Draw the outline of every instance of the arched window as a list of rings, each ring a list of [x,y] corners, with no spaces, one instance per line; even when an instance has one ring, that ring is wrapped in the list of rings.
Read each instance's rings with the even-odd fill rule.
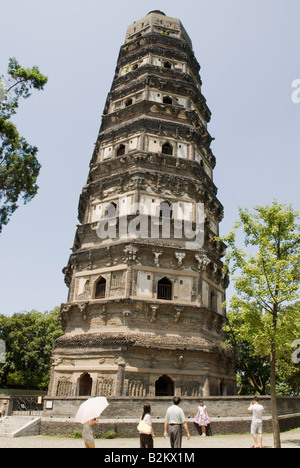
[[[175,392],[175,390],[174,383],[172,379],[166,375],[162,375],[156,382],[155,385],[155,395],[159,397],[160,396],[170,396],[168,397],[174,396]]]
[[[124,144],[121,144],[117,150],[117,151],[116,155],[119,156],[125,155],[126,148]]]
[[[88,374],[83,374],[79,379],[78,385],[79,383],[78,391],[78,395],[81,396],[91,396],[92,391],[92,387],[93,381],[90,375]]]
[[[212,306],[210,307],[213,312],[218,312],[217,295],[215,291],[212,291],[211,294],[210,300],[211,304],[210,305]]]
[[[159,215],[160,219],[173,219],[173,207],[171,203],[167,201],[165,201],[160,204],[160,213]]]
[[[126,100],[125,103],[125,107],[128,107],[132,105],[133,103],[133,102],[132,98],[130,98]]]
[[[166,104],[173,104],[173,99],[169,96],[165,96],[163,99],[163,103]]]
[[[172,69],[172,65],[171,62],[167,61],[165,62],[164,63],[164,68],[168,69]]]
[[[106,283],[107,283],[105,278],[101,278],[97,283],[96,285],[95,296],[96,299],[101,299],[105,298],[106,294]]]
[[[158,282],[158,285],[157,298],[163,300],[172,300],[173,294],[173,285],[171,281],[167,278],[164,278]]]
[[[162,154],[171,155],[172,157],[173,153],[173,146],[169,143],[168,142],[166,143],[162,146]]]
[[[109,219],[115,219],[117,216],[117,210],[118,208],[116,203],[112,202],[108,204],[105,211],[105,217]]]

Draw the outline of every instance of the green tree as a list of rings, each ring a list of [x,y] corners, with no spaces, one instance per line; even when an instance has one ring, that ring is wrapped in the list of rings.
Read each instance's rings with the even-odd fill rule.
[[[238,341],[246,341],[250,344],[253,356],[268,357],[270,366],[270,379],[275,448],[281,447],[276,388],[277,382],[276,372],[279,359],[285,358],[292,355],[292,343],[298,336],[300,328],[300,316],[295,310],[288,307],[300,297],[300,236],[299,213],[295,212],[291,205],[282,205],[275,200],[271,206],[256,206],[251,214],[247,209],[240,209],[240,219],[230,234],[221,240],[226,242],[228,246],[226,264],[230,274],[236,275],[233,279],[236,292],[231,301],[231,314],[235,314],[237,326],[235,330],[235,336]],[[237,232],[240,227],[243,232],[244,249],[237,246]]]
[[[28,313],[19,313],[9,317],[2,315],[0,318],[0,339],[4,341],[6,346],[6,362],[0,368],[0,386],[15,386],[37,388],[48,388],[51,366],[50,361],[53,344],[56,339],[62,335],[62,331],[59,320],[60,309],[57,306],[53,311],[42,313],[36,311],[32,311]]]
[[[18,203],[21,197],[24,203],[31,201],[38,191],[38,187],[36,183],[41,167],[37,159],[38,150],[35,146],[31,146],[24,137],[20,136],[15,124],[10,119],[16,114],[19,104],[19,98],[29,99],[32,89],[43,90],[48,80],[49,79],[40,73],[38,67],[28,68],[23,68],[14,57],[9,60],[7,76],[5,80],[7,84],[7,90],[4,83],[3,75],[0,80],[0,233],[4,225],[6,225],[12,215],[18,207]]]
[[[262,395],[270,394],[270,361],[269,356],[258,356],[252,345],[247,340],[246,336],[242,341],[239,333],[243,324],[239,318],[239,314],[232,311],[228,312],[227,340],[230,344],[235,358],[235,370],[237,375],[238,391],[238,395],[247,395],[255,393]],[[296,366],[291,357],[291,353],[289,348],[287,352],[284,356],[278,355],[276,370],[277,378],[277,394],[288,396],[300,396],[300,365]],[[288,313],[294,317],[295,323],[299,322],[300,310],[300,304],[299,302],[294,305],[289,307]],[[295,329],[291,336],[289,341],[300,333]]]
[[[256,356],[252,346],[246,339],[241,340],[239,333],[242,323],[236,313],[229,311],[227,315],[228,320],[227,333],[227,340],[230,344],[235,358],[235,371],[237,375],[238,391],[238,395],[249,395],[255,393],[255,394],[266,395],[267,389],[269,385],[270,375],[270,371],[269,360],[264,357]]]

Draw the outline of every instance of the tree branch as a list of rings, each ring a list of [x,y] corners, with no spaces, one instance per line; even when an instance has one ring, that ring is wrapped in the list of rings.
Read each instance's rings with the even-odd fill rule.
[[[273,292],[272,292],[268,276],[266,271],[265,264],[264,258],[262,261],[264,273],[264,275],[266,279],[269,292],[273,300],[273,302],[275,302],[275,298]]]
[[[8,89],[7,92],[8,93],[15,87],[20,84],[26,82],[26,81],[27,80],[23,79],[17,82]]]

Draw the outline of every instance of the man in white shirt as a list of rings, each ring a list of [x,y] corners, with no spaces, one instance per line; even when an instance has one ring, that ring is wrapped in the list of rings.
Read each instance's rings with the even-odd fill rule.
[[[188,440],[190,440],[190,436],[188,427],[183,410],[179,406],[181,399],[178,397],[174,397],[173,401],[174,405],[169,408],[166,415],[165,426],[165,431],[164,436],[167,437],[168,435],[168,429],[169,427],[170,442],[172,448],[182,448],[182,426],[185,430],[187,435]]]
[[[252,413],[253,416],[251,428],[251,435],[252,435],[255,442],[255,447],[253,448],[263,448],[262,441],[263,443],[263,419],[262,421],[263,416],[264,408],[259,402],[258,398],[256,397],[255,397],[253,402],[248,409],[248,413]],[[259,435],[259,444],[258,442],[257,435]]]

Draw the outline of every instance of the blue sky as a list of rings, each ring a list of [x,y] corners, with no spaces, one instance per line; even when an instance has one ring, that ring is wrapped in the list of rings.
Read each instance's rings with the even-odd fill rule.
[[[26,310],[49,310],[67,299],[67,290],[61,270],[67,263],[75,233],[79,197],[88,175],[89,165],[100,124],[105,101],[111,85],[120,47],[124,41],[127,26],[146,15],[151,10],[160,9],[170,16],[180,18],[192,39],[195,53],[200,64],[204,95],[212,112],[212,121],[209,127],[210,132],[216,139],[212,146],[217,162],[214,180],[219,189],[219,198],[225,208],[225,219],[221,227],[221,234],[227,234],[237,217],[239,207],[270,203],[275,198],[285,203],[293,203],[295,209],[300,210],[299,190],[300,106],[292,103],[292,82],[300,77],[299,45],[300,41],[300,0],[163,0],[159,1],[133,0],[110,2],[95,0],[25,0],[12,0],[1,5],[0,48],[0,75],[6,72],[9,57],[15,57],[25,66],[38,65],[42,73],[49,75],[49,82],[44,92],[35,94],[21,105],[16,120],[19,130],[31,144],[38,146],[42,170],[38,181],[40,188],[38,195],[30,204],[19,208],[0,237],[0,314],[9,314]]]

